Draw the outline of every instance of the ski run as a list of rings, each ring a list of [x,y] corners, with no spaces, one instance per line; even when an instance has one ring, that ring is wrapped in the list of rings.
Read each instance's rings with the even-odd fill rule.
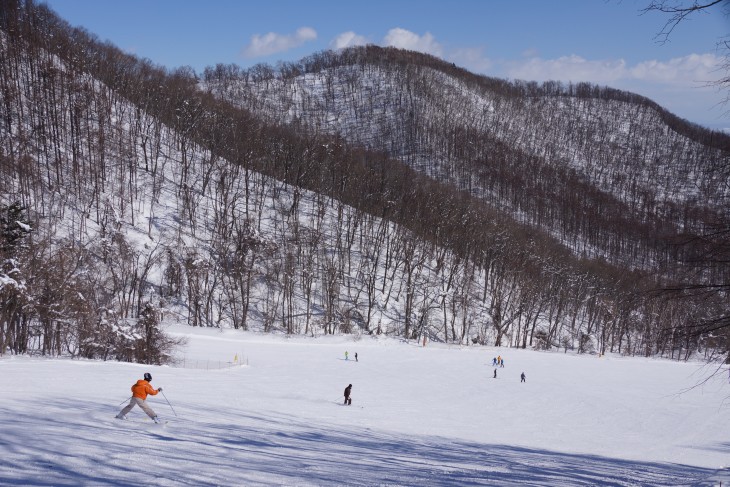
[[[166,332],[188,340],[178,351],[177,366],[148,366],[139,364],[16,356],[0,357],[0,447],[0,485],[47,486],[108,486],[407,485],[578,486],[729,485],[730,431],[728,371],[700,364],[664,360],[540,352],[506,348],[444,346],[365,336],[291,337],[170,325]],[[132,408],[125,422],[114,417],[130,399],[130,387],[147,372],[152,374],[152,386],[165,392],[146,399],[164,424],[154,424],[139,407]],[[344,406],[343,389],[351,383],[352,406]],[[504,359],[504,367],[492,366],[497,355]]]

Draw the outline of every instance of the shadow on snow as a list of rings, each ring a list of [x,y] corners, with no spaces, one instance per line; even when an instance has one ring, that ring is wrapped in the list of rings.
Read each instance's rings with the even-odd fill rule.
[[[296,417],[273,414],[261,415],[243,414],[228,407],[205,411],[205,416],[198,419],[194,410],[185,411],[185,419],[175,419],[166,427],[143,423],[141,411],[132,412],[141,420],[124,422],[114,419],[108,405],[60,400],[27,406],[27,411],[45,411],[42,417],[0,407],[0,485],[56,486],[63,485],[95,485],[126,486],[131,484],[180,485],[432,485],[455,486],[481,485],[644,486],[711,485],[712,470],[678,464],[652,463],[500,445],[468,442],[430,436],[404,436],[362,428],[337,431],[325,422],[310,424]],[[730,451],[730,443],[710,447]]]

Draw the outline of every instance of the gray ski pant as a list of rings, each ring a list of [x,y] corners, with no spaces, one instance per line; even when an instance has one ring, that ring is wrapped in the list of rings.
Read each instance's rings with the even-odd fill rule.
[[[131,411],[135,405],[139,406],[150,418],[155,418],[156,414],[146,402],[147,401],[136,397],[132,397],[129,403],[116,417],[121,417],[125,415]]]

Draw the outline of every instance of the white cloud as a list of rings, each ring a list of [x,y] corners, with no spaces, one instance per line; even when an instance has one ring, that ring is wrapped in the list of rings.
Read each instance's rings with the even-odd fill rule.
[[[357,35],[354,31],[349,31],[340,34],[334,39],[330,42],[330,49],[342,49],[350,47],[359,46],[367,44],[367,39],[363,36]]]
[[[652,60],[640,63],[630,70],[631,77],[639,80],[670,85],[689,85],[700,86],[717,79],[719,75],[718,71],[722,65],[723,59],[713,54],[692,54],[687,56],[672,59],[666,62]]]
[[[506,73],[509,78],[542,81],[553,80],[572,81],[576,82],[583,81],[588,81],[601,84],[609,83],[626,76],[627,70],[624,60],[588,60],[575,55],[546,60],[535,57],[522,61],[513,62],[507,65]]]
[[[261,57],[289,50],[299,46],[307,42],[317,39],[317,33],[314,29],[307,27],[301,27],[293,34],[281,34],[270,32],[264,35],[257,34],[252,36],[249,44],[242,51],[244,57],[249,58]]]
[[[443,48],[435,39],[433,35],[427,32],[422,36],[402,28],[392,28],[383,39],[383,45],[431,54],[438,57],[443,57]]]
[[[491,68],[492,62],[483,55],[483,48],[478,47],[474,48],[459,48],[446,50],[435,38],[430,32],[420,35],[402,28],[392,28],[383,39],[381,45],[427,53],[451,62],[477,73],[485,73]]]
[[[718,77],[718,70],[723,59],[713,54],[692,54],[684,57],[671,59],[667,61],[648,60],[629,67],[624,59],[602,60],[589,60],[576,55],[565,56],[554,59],[542,59],[537,57],[505,64],[505,75],[511,78],[540,81],[555,80],[579,82],[584,81],[600,84],[614,85],[635,82],[643,82],[669,86],[677,86],[697,88]]]
[[[721,69],[724,59],[714,54],[691,54],[686,56],[671,59],[666,61],[650,60],[628,66],[624,59],[606,60],[588,60],[576,55],[567,56],[554,59],[529,58],[522,61],[506,62],[499,66],[503,71],[497,76],[505,76],[515,79],[542,81],[553,80],[578,82],[582,81],[610,86],[617,89],[625,90],[644,95],[682,117],[717,128],[724,127],[723,123],[725,93],[719,91],[711,82],[720,78],[725,73]]]

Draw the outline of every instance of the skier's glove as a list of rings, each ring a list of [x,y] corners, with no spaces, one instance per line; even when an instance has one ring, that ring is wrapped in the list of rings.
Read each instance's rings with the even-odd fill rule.
[[[161,386],[159,389],[158,387],[158,392],[163,392],[161,391],[163,390]]]

